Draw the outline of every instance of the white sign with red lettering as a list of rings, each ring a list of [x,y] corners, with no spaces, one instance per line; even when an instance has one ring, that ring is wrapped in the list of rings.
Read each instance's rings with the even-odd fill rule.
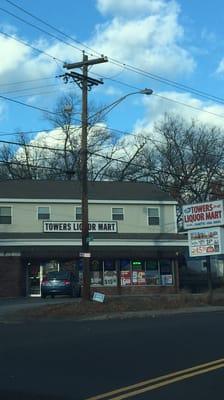
[[[214,227],[212,228],[208,228],[193,230],[188,230],[189,250],[191,257],[223,254],[224,250],[224,229],[219,227]]]
[[[202,203],[183,206],[183,215],[184,229],[193,229],[203,227],[208,227],[224,225],[224,217],[223,200],[218,200],[220,201],[206,202]]]

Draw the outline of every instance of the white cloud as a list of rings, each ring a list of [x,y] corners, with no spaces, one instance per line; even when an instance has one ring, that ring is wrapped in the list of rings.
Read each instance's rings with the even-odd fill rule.
[[[0,44],[1,52],[5,56],[1,57],[0,70],[0,76],[6,73],[6,72],[15,71],[16,68],[24,62],[29,53],[29,49],[20,43],[17,42],[13,39],[2,36],[0,36]]]
[[[130,64],[154,73],[167,75],[176,77],[179,74],[191,73],[195,67],[195,62],[190,54],[181,44],[184,37],[184,31],[178,20],[180,11],[179,7],[175,1],[162,1],[140,0],[134,2],[126,1],[99,0],[97,4],[101,12],[109,12],[114,13],[114,17],[105,23],[97,26],[94,37],[88,43],[89,46],[96,49],[107,56],[118,60],[126,64]],[[113,63],[97,67],[102,71],[110,72],[114,71]],[[127,9],[131,9],[134,13],[126,12]]]
[[[223,57],[219,63],[218,68],[217,66],[216,73],[219,74],[223,74],[224,72],[224,59]]]
[[[165,0],[136,0],[132,1],[128,0],[97,0],[97,7],[100,12],[104,15],[110,13],[114,15],[129,15],[131,14],[136,15],[136,13],[144,13],[148,12],[152,13],[161,11],[165,6]]]
[[[209,101],[204,101],[193,97],[190,93],[170,92],[161,92],[156,96],[143,97],[143,103],[145,107],[145,114],[144,118],[136,122],[134,130],[136,132],[150,132],[155,122],[163,118],[165,113],[170,113],[182,117],[188,121],[193,119],[201,123],[219,127],[219,128],[223,129],[224,115],[224,105],[219,105]]]

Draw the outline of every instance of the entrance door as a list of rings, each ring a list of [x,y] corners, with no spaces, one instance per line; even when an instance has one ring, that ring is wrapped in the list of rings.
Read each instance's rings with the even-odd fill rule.
[[[29,292],[30,296],[35,297],[36,295],[36,297],[40,296],[40,292],[41,274],[41,267],[38,265],[31,265],[29,268],[29,273],[28,277],[29,283]]]
[[[28,273],[29,291],[29,295],[32,297],[40,297],[41,293],[41,283],[44,277],[48,272],[55,271],[59,271],[60,267],[58,262],[54,260],[50,260],[52,261],[45,262],[40,265],[41,264],[33,265],[29,265]]]

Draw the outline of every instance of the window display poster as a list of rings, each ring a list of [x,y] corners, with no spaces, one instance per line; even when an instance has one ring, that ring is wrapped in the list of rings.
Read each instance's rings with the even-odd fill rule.
[[[133,271],[132,274],[132,281],[133,285],[137,285],[138,283],[138,271]]]
[[[170,273],[169,275],[161,275],[161,284],[164,286],[168,286],[173,284],[173,277]]]
[[[146,285],[146,278],[145,271],[141,270],[142,271],[133,271],[132,274],[132,284],[135,285]]]
[[[102,273],[99,271],[93,271],[91,274],[91,284],[102,284]]]
[[[104,285],[109,286],[117,286],[117,275],[116,271],[104,271]]]
[[[126,286],[131,285],[131,274],[130,270],[128,271],[121,271],[121,286]]]
[[[138,285],[146,285],[146,278],[145,271],[138,271]]]

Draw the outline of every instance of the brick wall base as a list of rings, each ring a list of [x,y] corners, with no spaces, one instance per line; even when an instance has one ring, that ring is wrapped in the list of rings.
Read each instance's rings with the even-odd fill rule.
[[[12,297],[25,296],[25,284],[26,280],[25,275],[25,271],[19,256],[0,256],[0,297]]]
[[[120,293],[118,292],[118,288],[116,287],[105,287],[101,286],[97,287],[93,286],[95,287],[91,287],[91,294],[95,293],[93,292],[98,292],[103,293],[106,295],[119,295],[117,294],[124,295],[140,295],[161,294],[170,294],[178,292],[174,286],[131,286],[121,287],[120,289]]]

